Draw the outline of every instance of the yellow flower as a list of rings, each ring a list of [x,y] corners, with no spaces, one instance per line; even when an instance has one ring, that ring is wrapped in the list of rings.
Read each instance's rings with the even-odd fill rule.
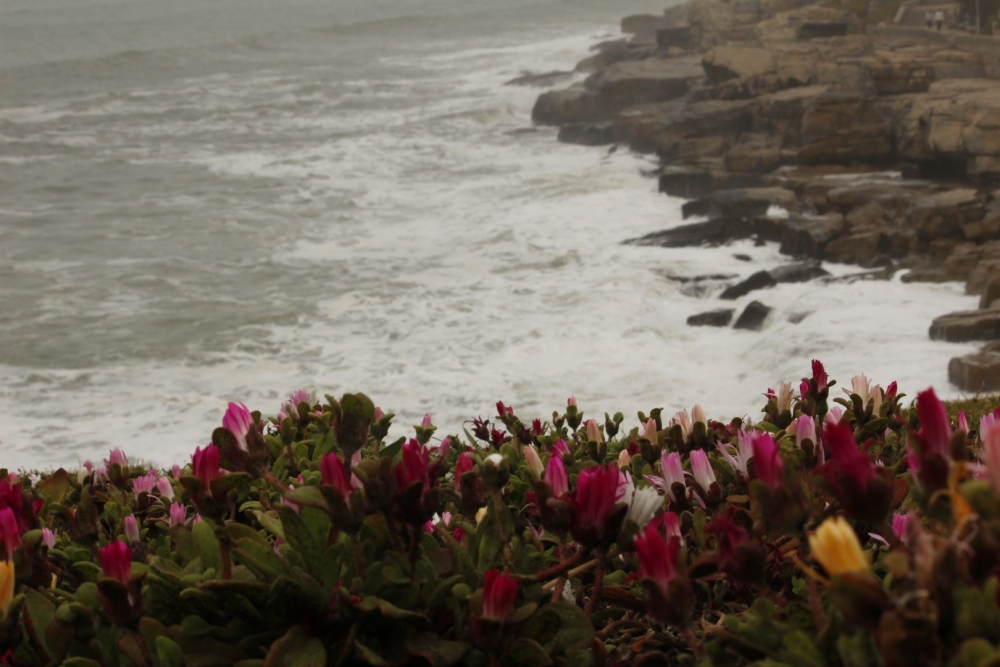
[[[13,599],[15,578],[14,564],[0,559],[0,618],[5,617],[8,609]]]
[[[482,507],[477,511],[475,518],[477,525],[481,523],[487,514],[487,507]]]
[[[833,517],[824,521],[815,532],[809,536],[809,544],[812,555],[831,576],[851,572],[871,572],[871,563],[864,555],[855,533],[847,521],[841,517]]]

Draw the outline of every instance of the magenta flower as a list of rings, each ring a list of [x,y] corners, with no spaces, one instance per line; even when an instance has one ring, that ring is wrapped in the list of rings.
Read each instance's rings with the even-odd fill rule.
[[[180,465],[175,463],[171,469],[171,476],[175,479],[179,479],[182,475],[182,469]]]
[[[41,542],[49,549],[55,548],[57,531],[50,530],[49,528],[43,528],[42,531]]]
[[[693,476],[698,485],[708,494],[711,485],[717,481],[707,456],[705,452],[701,450],[693,450],[690,455]]]
[[[963,412],[959,412],[957,420],[957,426],[956,430],[961,430],[968,434],[970,430],[968,421],[965,413]]]
[[[514,411],[513,407],[505,405],[502,401],[498,401],[496,404],[498,415],[501,419],[514,416]]]
[[[897,538],[903,542],[907,541],[909,523],[910,521],[910,515],[907,513],[894,513],[892,520],[892,529]]]
[[[346,471],[342,461],[338,455],[334,452],[330,452],[323,457],[321,464],[322,483],[335,489],[340,496],[348,503],[352,488]]]
[[[618,532],[611,524],[611,520],[624,494],[625,488],[621,484],[622,474],[614,463],[607,466],[598,466],[582,470],[576,479],[577,487],[573,501],[576,511],[575,519],[572,531],[575,538],[582,542],[600,543],[608,537],[610,532]]]
[[[116,448],[110,451],[109,459],[105,459],[105,465],[108,469],[114,464],[118,465],[123,469],[128,467],[128,460],[122,449]]]
[[[662,477],[649,476],[645,476],[646,481],[653,485],[660,493],[665,494],[674,502],[678,500],[673,491],[673,484],[680,484],[683,488],[685,485],[685,480],[683,466],[681,461],[680,454],[676,452],[668,453],[665,450],[661,455],[661,467]]]
[[[917,435],[923,446],[922,452],[924,455],[931,454],[938,454],[947,460],[951,460],[951,439],[952,431],[945,407],[937,397],[932,388],[918,394],[917,399],[917,410],[921,428]]]
[[[783,464],[777,444],[770,435],[765,433],[754,438],[752,443],[754,464],[757,477],[773,491],[778,489],[782,484],[782,474]]]
[[[682,541],[681,524],[677,514],[673,512],[667,512],[662,515],[662,522],[666,535],[668,539],[675,537]]]
[[[426,413],[423,417],[420,425],[422,429],[427,429],[433,427],[432,421],[432,417],[430,413]]]
[[[665,599],[669,597],[669,585],[672,580],[677,577],[677,560],[680,549],[680,540],[668,534],[666,541],[661,537],[656,524],[649,524],[643,532],[634,539],[634,545],[640,565],[640,576],[652,580],[656,587]]]
[[[470,472],[474,469],[474,463],[471,457],[466,453],[462,453],[459,457],[454,470],[454,485],[456,493],[460,493],[461,479],[465,473]]]
[[[552,446],[551,454],[556,457],[563,457],[569,455],[569,451],[567,443],[562,439],[558,439]]]
[[[544,475],[544,479],[551,489],[554,497],[560,498],[566,495],[569,490],[569,484],[568,475],[564,465],[560,457],[554,455],[549,458]]]
[[[221,476],[220,463],[220,453],[218,447],[213,444],[208,444],[204,450],[198,447],[192,457],[192,468],[194,476],[200,480],[207,494],[211,495],[211,482]]]
[[[869,457],[859,449],[850,426],[846,424],[827,424],[823,431],[823,440],[830,452],[830,460],[825,465],[824,470],[847,478],[861,489],[867,486],[868,482],[875,474],[875,468]]]
[[[10,507],[4,507],[0,512],[0,541],[3,542],[7,561],[11,560],[16,549],[21,543],[17,516]]]
[[[135,515],[128,515],[123,520],[125,533],[128,543],[136,543],[139,541],[140,537],[139,529]]]
[[[821,390],[828,387],[828,376],[822,363],[818,360],[812,360],[812,367],[813,379],[816,383],[818,388]]]
[[[396,477],[399,490],[403,491],[412,484],[416,482],[422,483],[424,491],[428,489],[430,485],[428,466],[430,454],[428,450],[415,439],[410,439],[403,447],[403,460],[396,466]]]
[[[496,570],[488,570],[484,576],[484,583],[482,607],[482,617],[502,622],[507,621],[511,616],[518,589],[518,583],[515,578],[505,573],[500,573]]]
[[[130,584],[131,577],[132,548],[127,544],[119,540],[108,544],[99,551],[99,559],[102,570],[105,576],[116,580],[125,585]]]
[[[230,402],[221,425],[233,435],[241,449],[247,450],[247,436],[250,430],[253,426],[253,418],[248,408],[242,403],[236,403]]]

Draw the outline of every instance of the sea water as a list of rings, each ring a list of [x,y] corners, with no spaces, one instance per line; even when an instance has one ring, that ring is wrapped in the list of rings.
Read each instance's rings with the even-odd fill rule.
[[[775,309],[762,332],[687,327],[688,315],[719,307],[718,288],[701,294],[671,277],[750,273],[785,261],[773,245],[671,250],[623,245],[621,241],[679,224],[681,201],[656,193],[654,157],[557,143],[554,129],[531,127],[530,110],[540,89],[503,85],[523,73],[571,69],[596,42],[616,37],[622,15],[663,8],[646,0],[325,0],[170,0],[0,0],[0,467],[73,466],[117,448],[160,465],[183,461],[209,438],[231,400],[273,416],[289,393],[301,387],[335,395],[361,390],[396,418],[398,437],[429,412],[443,436],[503,400],[523,418],[550,418],[573,394],[588,418],[621,411],[632,428],[638,411],[662,406],[668,414],[700,402],[712,418],[757,417],[767,388],[808,375],[810,359],[819,358],[843,385],[862,371],[884,386],[895,379],[910,394],[932,385],[948,396],[947,360],[974,347],[929,341],[926,328],[935,316],[976,303],[958,284],[906,285],[898,281],[788,284],[746,296],[731,305],[739,310],[755,298]],[[838,276],[857,269],[831,265]]]

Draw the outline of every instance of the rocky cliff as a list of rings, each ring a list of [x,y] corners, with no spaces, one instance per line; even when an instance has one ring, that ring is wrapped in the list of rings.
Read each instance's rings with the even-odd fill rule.
[[[694,200],[685,206],[685,214],[709,216],[709,221],[631,242],[693,245],[749,236],[780,242],[782,251],[801,259],[857,263],[887,277],[899,269],[909,269],[904,280],[964,280],[968,293],[984,295],[980,312],[952,314],[935,322],[929,335],[947,340],[994,340],[1000,333],[1000,269],[1000,39],[890,25],[865,28],[846,10],[779,0],[695,0],[656,16],[627,17],[621,27],[631,37],[602,44],[577,68],[590,74],[579,84],[541,94],[532,113],[536,123],[560,126],[560,140],[596,145],[616,143],[660,156],[660,191]],[[988,346],[978,354],[951,361],[951,381],[967,391],[1000,389],[1000,345]],[[789,211],[785,219],[762,216],[773,205]]]

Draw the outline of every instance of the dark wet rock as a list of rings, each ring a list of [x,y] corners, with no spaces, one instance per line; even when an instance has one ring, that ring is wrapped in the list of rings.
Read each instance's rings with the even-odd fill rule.
[[[687,318],[687,324],[690,326],[704,326],[723,327],[728,326],[732,320],[735,310],[733,309],[719,309],[693,315]]]
[[[752,261],[752,257],[745,254],[739,253],[733,255],[734,258],[740,261],[748,262]]]
[[[951,358],[948,367],[949,381],[961,390],[974,393],[987,392],[994,392],[1000,390],[1000,352],[988,346],[981,351],[960,357]]]
[[[693,216],[722,217],[753,217],[763,215],[772,206],[778,206],[788,210],[798,210],[797,198],[794,192],[776,187],[724,190],[718,191],[700,199],[685,203],[682,207],[682,214],[685,218]]]
[[[829,272],[822,268],[820,262],[816,261],[805,261],[780,265],[769,270],[768,271],[777,283],[791,283],[804,282],[815,279],[830,276]]]
[[[614,128],[613,123],[573,123],[561,126],[558,135],[558,140],[562,142],[590,146],[600,146],[614,143]]]
[[[691,47],[692,41],[691,27],[687,25],[674,26],[661,28],[656,32],[656,41],[659,48],[664,49],[676,48],[685,50]]]
[[[709,245],[720,245],[735,240],[748,238],[754,234],[753,224],[749,221],[741,219],[730,219],[724,218],[698,223],[689,224],[654,233],[635,239],[626,240],[625,244],[645,246],[678,247],[687,247]]]
[[[805,319],[812,314],[811,311],[801,311],[797,312],[793,312],[788,315],[787,321],[792,324],[797,324],[801,322]]]
[[[938,317],[932,322],[929,332],[931,340],[944,340],[950,342],[965,342],[977,340],[994,340],[1000,338],[1000,310],[987,310],[960,311]]]
[[[668,195],[688,199],[694,199],[703,197],[717,191],[728,189],[757,187],[760,183],[760,178],[754,174],[736,174],[726,171],[679,165],[671,165],[658,170],[658,185],[659,191]]]
[[[540,87],[550,87],[567,81],[574,73],[570,71],[553,71],[544,73],[533,73],[527,72],[517,77],[506,82],[505,85],[529,86]]]
[[[807,40],[820,38],[841,37],[848,35],[848,23],[844,22],[814,22],[812,23],[805,23],[799,26],[796,32],[797,39]]]
[[[770,287],[778,284],[774,277],[767,271],[758,271],[739,283],[730,287],[723,291],[719,298],[726,300],[735,300],[753,291]]]
[[[843,216],[835,213],[822,216],[797,216],[784,221],[780,228],[780,253],[798,257],[805,257],[822,258],[827,244],[834,238],[841,233],[845,225]]]
[[[762,329],[765,322],[772,309],[769,307],[757,301],[753,301],[746,307],[737,320],[733,327],[735,329],[743,329],[747,330],[758,331]]]
[[[827,243],[824,250],[824,257],[829,260],[842,263],[851,263],[858,264],[881,253],[882,234],[878,232],[868,232],[859,234],[854,234],[833,240]]]
[[[979,309],[986,309],[991,308],[1000,301],[1000,280],[993,280],[987,284],[980,297]]]

